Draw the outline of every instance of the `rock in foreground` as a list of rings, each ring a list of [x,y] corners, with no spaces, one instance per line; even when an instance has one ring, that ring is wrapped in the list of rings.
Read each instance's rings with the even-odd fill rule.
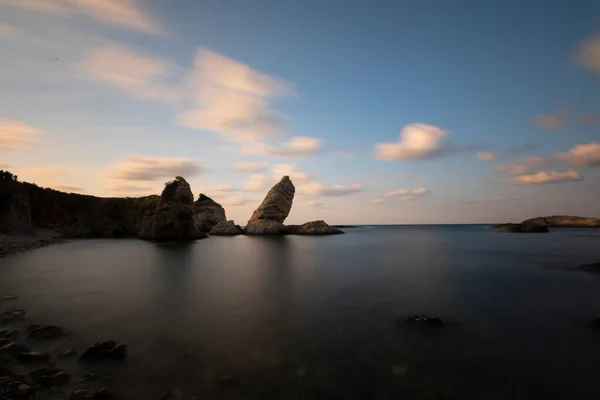
[[[215,226],[210,230],[210,235],[230,236],[239,235],[244,233],[243,229],[232,220],[224,222],[221,222]]]
[[[343,234],[344,232],[334,227],[329,225],[325,222],[321,220],[317,221],[313,221],[300,225],[292,225],[288,226],[288,233],[298,235],[326,235]]]
[[[424,315],[417,315],[415,316],[411,316],[405,319],[404,319],[403,323],[407,324],[427,326],[442,326],[444,325],[441,319],[437,317],[435,317]]]
[[[81,357],[82,360],[114,359],[120,359],[125,357],[127,352],[126,345],[117,345],[115,341],[110,340],[98,342],[93,345],[89,348],[86,351]]]
[[[270,189],[262,203],[254,212],[247,224],[245,230],[246,234],[255,235],[282,234],[286,233],[286,229],[283,223],[290,213],[295,192],[295,187],[288,176],[284,176],[279,182]]]

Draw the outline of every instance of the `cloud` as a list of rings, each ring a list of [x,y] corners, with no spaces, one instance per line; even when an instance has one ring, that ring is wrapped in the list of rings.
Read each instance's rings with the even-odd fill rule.
[[[354,184],[346,186],[342,185],[338,185],[326,186],[319,182],[310,182],[306,184],[298,186],[297,190],[297,194],[312,197],[317,197],[321,196],[330,197],[337,197],[346,196],[362,192],[364,191],[364,186],[361,184]]]
[[[449,136],[448,132],[434,126],[421,123],[405,126],[400,134],[399,142],[395,143],[379,143],[375,145],[375,158],[379,160],[391,161],[394,160],[407,160],[424,159],[434,156],[438,151],[442,149],[443,141]]]
[[[250,200],[246,198],[239,196],[232,196],[222,197],[216,196],[215,198],[219,204],[223,205],[234,206],[238,206],[247,204]]]
[[[57,190],[69,193],[84,193],[85,191],[86,190],[80,187],[65,185],[59,185],[57,186],[52,187]]]
[[[528,152],[537,150],[541,147],[536,144],[529,143],[524,145],[512,146],[498,151],[492,152],[481,152],[477,153],[477,158],[481,161],[488,162],[492,162],[497,161],[501,159],[509,157],[528,153]]]
[[[580,44],[579,51],[577,55],[577,60],[580,65],[597,73],[600,74],[600,34],[597,34],[590,37],[585,40]]]
[[[600,166],[600,143],[590,143],[586,144],[581,144],[574,147],[565,153],[558,153],[555,157],[560,160],[568,163],[574,165],[593,167]]]
[[[137,182],[133,183],[121,183],[107,187],[107,191],[117,194],[120,196],[144,196],[156,193],[160,193],[161,190],[158,185],[153,185],[147,182]]]
[[[239,149],[242,154],[260,156],[287,158],[307,157],[319,151],[323,142],[319,139],[308,137],[291,137],[288,141],[278,146],[258,142],[245,144]]]
[[[385,199],[381,198],[377,198],[370,200],[370,203],[373,204],[380,204],[385,203]]]
[[[388,197],[396,197],[402,200],[415,200],[421,198],[429,192],[425,187],[421,187],[414,189],[400,189],[392,191],[387,194]]]
[[[139,8],[134,0],[3,0],[3,3],[9,5],[33,11],[65,17],[70,16],[76,17],[82,15],[103,23],[110,25],[144,33],[157,35],[164,34],[164,30],[161,24],[148,15]]]
[[[503,183],[507,185],[537,185],[555,183],[581,181],[582,179],[577,171],[573,170],[568,170],[563,172],[548,172],[542,171],[528,175],[523,175],[518,177],[505,180]]]
[[[193,129],[212,131],[231,141],[245,143],[275,138],[283,135],[285,131],[285,121],[283,116],[272,107],[270,99],[293,95],[295,90],[291,84],[254,70],[244,64],[211,51],[202,49],[197,52],[195,66],[188,80],[189,95],[195,104],[193,108],[187,110],[180,114],[178,120],[181,125]]]
[[[17,121],[5,120],[0,120],[0,150],[25,148],[39,141],[41,135],[43,131],[33,127]]]
[[[244,186],[245,190],[252,191],[259,191],[263,190],[267,187],[269,182],[269,178],[267,176],[261,175],[256,174],[251,176]]]
[[[111,166],[108,175],[109,178],[121,180],[144,181],[152,181],[160,179],[171,179],[177,176],[187,177],[200,174],[203,170],[201,165],[192,159],[184,158],[170,158],[143,156],[133,156]]]
[[[528,167],[520,165],[499,165],[494,167],[495,171],[503,173],[503,174],[515,176],[524,175],[530,173],[530,169]]]
[[[23,30],[10,24],[0,23],[0,36],[21,36],[25,33],[24,32]]]
[[[528,157],[521,160],[521,163],[533,168],[545,168],[549,167],[550,163],[546,158],[540,157]]]
[[[535,117],[534,121],[536,125],[540,128],[547,130],[555,131],[560,130],[564,127],[564,121],[560,117],[553,115],[547,114],[549,115],[540,115]]]
[[[326,205],[322,202],[314,200],[311,200],[306,203],[307,206],[322,209],[327,209]]]
[[[580,121],[585,124],[592,125],[600,124],[600,115],[592,114],[587,114],[585,115],[581,115],[580,117]]]
[[[236,163],[234,169],[239,172],[244,172],[251,173],[262,172],[266,167],[266,163],[256,162],[239,162],[241,163]]]
[[[134,98],[168,103],[178,101],[181,96],[180,91],[163,82],[171,75],[175,67],[163,60],[143,54],[119,44],[108,44],[90,51],[84,60],[78,64],[78,69],[87,76],[95,81],[112,85],[126,92]]]
[[[282,176],[289,176],[292,181],[298,183],[306,183],[310,182],[315,178],[310,174],[302,171],[298,169],[296,164],[277,164],[272,167],[272,175],[273,179],[278,181]]]
[[[485,152],[481,152],[477,153],[477,158],[481,161],[490,162],[497,161],[500,157],[501,156],[497,153]]]

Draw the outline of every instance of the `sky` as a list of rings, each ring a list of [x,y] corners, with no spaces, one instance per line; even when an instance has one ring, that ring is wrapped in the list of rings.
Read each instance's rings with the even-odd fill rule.
[[[244,225],[272,185],[288,174],[297,188],[289,224],[321,219],[338,224],[412,224],[514,222],[540,215],[564,214],[600,217],[600,2],[593,0],[458,0],[292,1],[270,0],[0,0],[0,168],[16,173],[21,180],[64,191],[110,197],[160,194],[165,182],[181,174],[190,184],[195,196],[204,193],[224,205],[228,218]]]

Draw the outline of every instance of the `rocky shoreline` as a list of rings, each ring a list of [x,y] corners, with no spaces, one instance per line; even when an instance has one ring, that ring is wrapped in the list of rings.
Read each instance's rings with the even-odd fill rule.
[[[546,233],[550,232],[550,228],[600,228],[600,218],[571,216],[562,215],[558,216],[553,216],[539,217],[528,219],[519,223],[509,223],[494,225],[490,226],[493,228],[498,229],[498,232],[518,233]]]
[[[63,239],[57,234],[51,234],[46,236],[20,235],[0,235],[0,258],[3,258],[9,255],[56,244],[63,243]]]

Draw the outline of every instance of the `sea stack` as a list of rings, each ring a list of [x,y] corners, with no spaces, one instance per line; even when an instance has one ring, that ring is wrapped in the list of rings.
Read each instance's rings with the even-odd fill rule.
[[[159,240],[191,240],[204,238],[208,236],[199,230],[195,220],[195,212],[193,204],[193,196],[190,186],[184,178],[180,177],[176,177],[173,181],[167,182],[156,207],[156,212],[154,216],[146,219],[139,236],[144,239]]]
[[[253,235],[262,235],[283,234],[287,233],[287,229],[283,224],[290,212],[292,205],[295,192],[295,188],[289,176],[283,176],[279,182],[270,189],[262,203],[255,211],[245,227],[246,234]]]

